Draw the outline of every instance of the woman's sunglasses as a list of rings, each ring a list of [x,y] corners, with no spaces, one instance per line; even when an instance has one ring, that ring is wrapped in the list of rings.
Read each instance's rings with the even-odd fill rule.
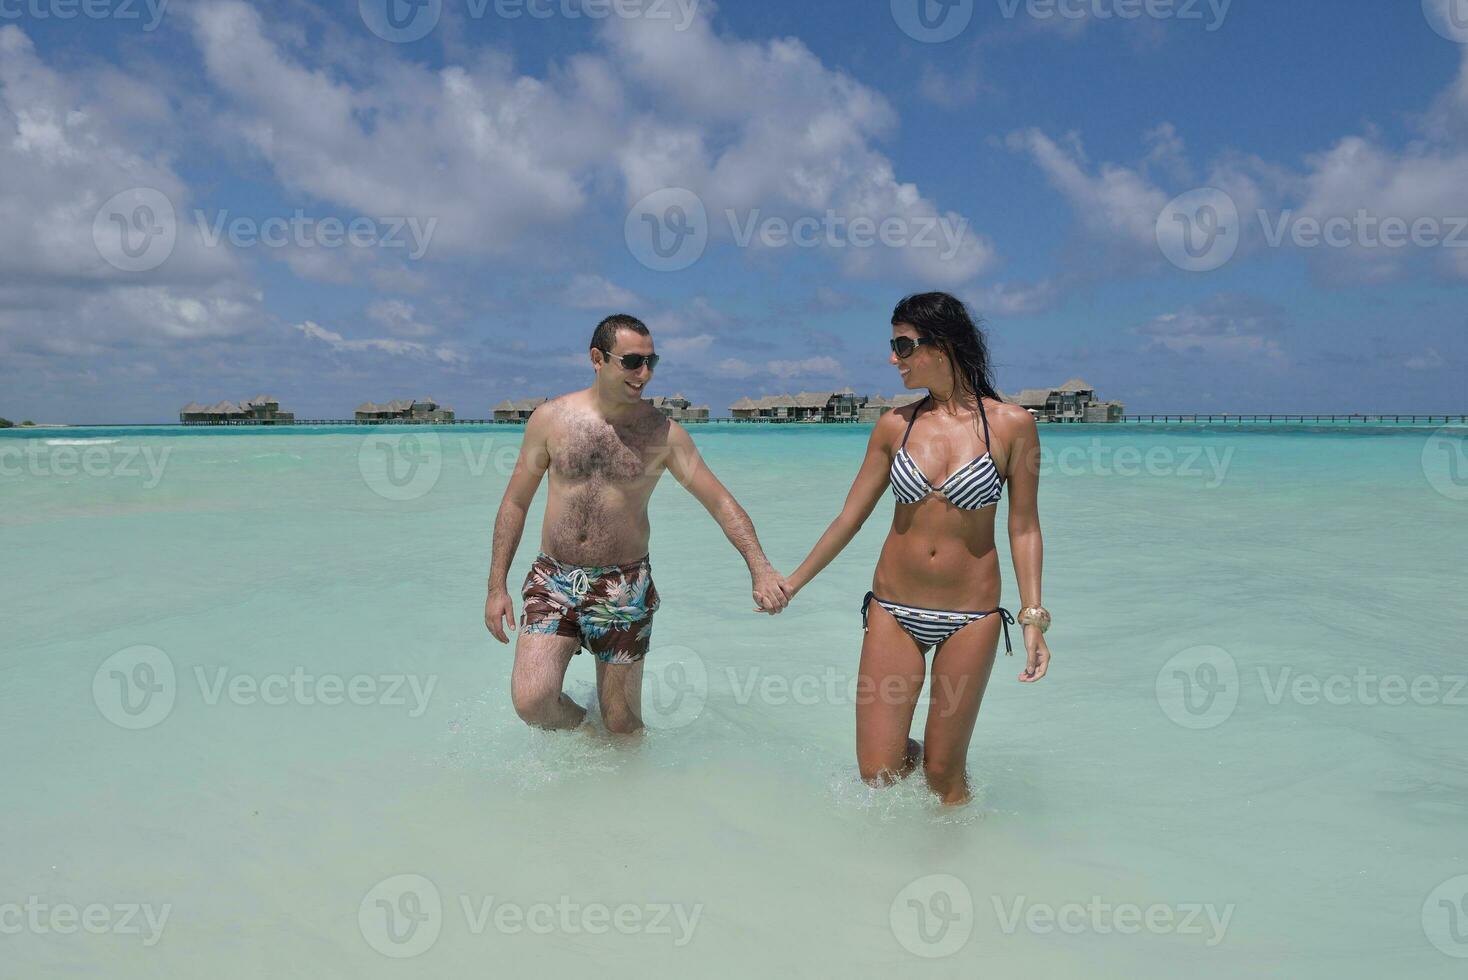
[[[936,341],[929,338],[913,338],[906,336],[899,336],[891,339],[890,343],[891,349],[898,358],[905,359],[913,355],[918,347],[925,345],[936,345]]]
[[[614,355],[609,351],[601,350],[607,360],[615,360],[619,362],[622,368],[628,371],[634,371],[640,369],[645,363],[649,370],[655,370],[660,360],[660,356],[656,354],[647,355],[635,354]]]

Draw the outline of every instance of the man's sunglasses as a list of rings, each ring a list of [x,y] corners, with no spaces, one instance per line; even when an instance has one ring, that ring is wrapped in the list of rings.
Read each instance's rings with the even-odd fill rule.
[[[913,338],[906,336],[899,336],[891,339],[890,344],[891,349],[898,358],[905,359],[913,355],[918,347],[925,345],[936,346],[936,341],[929,338]]]
[[[608,361],[616,359],[624,370],[631,371],[639,370],[645,363],[649,370],[655,370],[660,360],[660,356],[656,354],[647,355],[635,354],[614,355],[610,351],[602,350],[603,355]]]

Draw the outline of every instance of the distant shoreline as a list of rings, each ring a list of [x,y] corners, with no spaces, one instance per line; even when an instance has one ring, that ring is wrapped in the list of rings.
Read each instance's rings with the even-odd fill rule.
[[[1125,416],[1117,422],[1055,422],[1039,419],[1038,424],[1048,427],[1112,428],[1128,425],[1223,425],[1243,424],[1428,425],[1468,424],[1468,413],[1388,413],[1321,413],[1143,413]],[[38,430],[109,428],[173,428],[195,430],[334,428],[431,428],[461,426],[524,427],[526,421],[457,419],[448,421],[409,421],[303,420],[287,423],[241,421],[222,423],[137,422],[79,423],[38,423],[27,426],[16,424],[0,431],[19,432]],[[708,419],[675,419],[681,424],[693,426],[718,425],[757,427],[800,428],[805,427],[836,428],[875,424],[871,421],[843,420],[837,421],[712,418]]]

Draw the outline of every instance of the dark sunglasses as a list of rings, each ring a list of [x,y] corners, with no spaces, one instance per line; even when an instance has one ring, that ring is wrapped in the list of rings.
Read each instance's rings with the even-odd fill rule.
[[[925,345],[936,346],[936,341],[929,338],[913,338],[905,336],[899,336],[891,339],[890,346],[893,353],[900,359],[905,359],[913,355],[918,347]]]
[[[655,370],[660,360],[660,356],[656,354],[647,355],[635,354],[614,355],[609,351],[601,350],[607,360],[617,360],[623,369],[630,371],[639,370],[645,363],[650,370]]]

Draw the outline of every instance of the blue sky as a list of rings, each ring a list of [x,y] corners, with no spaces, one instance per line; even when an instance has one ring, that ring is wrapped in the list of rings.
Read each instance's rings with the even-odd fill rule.
[[[602,314],[629,311],[650,322],[664,360],[651,393],[683,392],[722,415],[736,396],[839,387],[891,394],[899,385],[884,356],[890,310],[904,293],[942,287],[961,295],[985,318],[1002,390],[1083,378],[1133,411],[1461,411],[1468,286],[1468,0],[1233,0],[956,0],[946,12],[933,0],[767,2],[678,0],[390,0],[327,3],[208,0],[0,0],[0,415],[44,421],[170,421],[183,403],[272,394],[302,417],[346,417],[359,401],[430,395],[473,418],[503,398],[558,393],[586,383],[585,344]]]

